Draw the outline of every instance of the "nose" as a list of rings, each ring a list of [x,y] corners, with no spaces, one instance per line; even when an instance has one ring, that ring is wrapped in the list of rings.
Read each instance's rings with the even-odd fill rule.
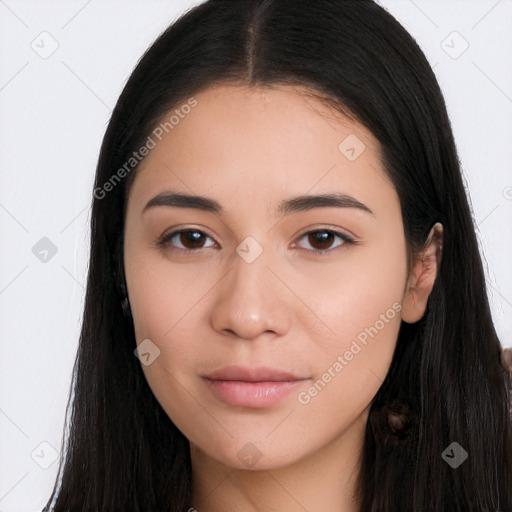
[[[222,334],[253,341],[264,333],[274,336],[282,336],[289,330],[292,323],[292,315],[291,311],[293,294],[286,285],[286,280],[280,273],[277,265],[271,259],[265,250],[258,258],[250,263],[246,261],[235,252],[232,265],[226,276],[216,288],[216,294],[211,312],[211,324],[214,329]]]

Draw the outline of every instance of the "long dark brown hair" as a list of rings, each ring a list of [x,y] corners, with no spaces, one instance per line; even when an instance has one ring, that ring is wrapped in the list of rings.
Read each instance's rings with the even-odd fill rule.
[[[191,505],[191,466],[188,441],[171,421],[151,392],[134,351],[136,345],[132,321],[122,313],[122,247],[126,202],[137,166],[125,167],[133,153],[143,145],[163,115],[187,102],[193,95],[215,84],[237,84],[253,87],[283,84],[305,86],[322,101],[366,126],[380,142],[383,151],[382,162],[400,198],[406,240],[410,251],[420,251],[434,222],[444,224],[442,262],[422,320],[414,324],[402,323],[389,372],[372,402],[366,429],[358,491],[362,512],[456,512],[512,512],[512,428],[509,417],[509,380],[499,360],[501,346],[492,320],[481,258],[446,106],[434,73],[416,42],[389,12],[370,0],[326,0],[304,1],[276,0],[210,0],[188,10],[159,37],[139,61],[116,104],[101,147],[92,202],[90,263],[82,328],[73,377],[58,477],[45,511],[186,512]],[[466,451],[469,457],[456,469],[446,461],[454,442]],[[403,418],[402,430],[390,418],[395,414]]]

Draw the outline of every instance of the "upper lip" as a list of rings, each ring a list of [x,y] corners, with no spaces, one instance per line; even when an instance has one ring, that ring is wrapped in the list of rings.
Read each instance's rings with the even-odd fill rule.
[[[251,382],[264,382],[273,381],[277,382],[282,381],[290,381],[305,380],[305,378],[284,370],[265,366],[254,367],[235,365],[222,367],[204,376],[204,377],[210,380],[227,380]]]

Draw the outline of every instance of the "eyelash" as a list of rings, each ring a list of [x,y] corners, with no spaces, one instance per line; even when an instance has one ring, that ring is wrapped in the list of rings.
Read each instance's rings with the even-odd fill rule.
[[[323,229],[318,229],[306,232],[299,236],[298,240],[300,240],[306,236],[315,233],[324,232],[335,235],[341,239],[343,243],[333,248],[324,250],[312,249],[303,249],[312,253],[316,256],[322,256],[333,252],[347,244],[350,245],[357,245],[360,243],[346,234],[330,229],[325,228]],[[157,241],[157,245],[161,247],[166,248],[170,246],[170,241],[177,235],[188,232],[199,233],[213,240],[214,239],[199,229],[187,229],[177,230],[167,234],[165,234]],[[203,247],[196,249],[192,249],[176,247],[172,247],[172,251],[183,251],[186,253],[198,253],[210,247]]]

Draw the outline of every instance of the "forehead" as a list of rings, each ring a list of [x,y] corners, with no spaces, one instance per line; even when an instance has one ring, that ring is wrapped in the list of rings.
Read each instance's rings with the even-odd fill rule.
[[[369,188],[382,187],[387,178],[381,167],[379,143],[366,127],[340,113],[311,95],[309,89],[287,86],[258,88],[230,85],[218,85],[192,96],[196,103],[194,107],[173,118],[174,122],[165,124],[180,106],[163,116],[159,127],[166,127],[158,138],[153,135],[156,144],[139,166],[132,191],[136,200],[147,199],[148,195],[159,192],[164,187],[223,198],[228,203],[250,197],[255,202],[258,198],[267,203],[291,195],[305,194],[314,188],[316,193],[336,188],[345,193],[357,193],[362,184]]]

